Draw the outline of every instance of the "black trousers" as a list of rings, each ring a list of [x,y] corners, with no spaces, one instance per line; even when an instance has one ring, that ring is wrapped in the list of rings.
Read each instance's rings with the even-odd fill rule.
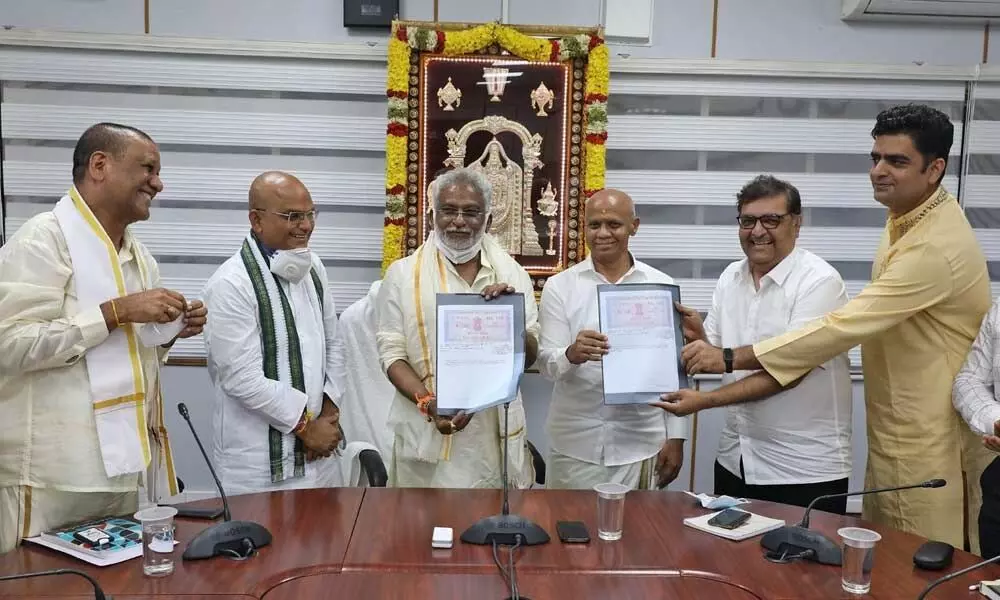
[[[984,558],[992,558],[1000,555],[1000,458],[995,458],[991,464],[984,470],[980,480],[983,499],[978,521],[981,553]]]
[[[848,491],[848,478],[824,482],[805,484],[752,485],[745,482],[742,460],[740,464],[740,476],[736,476],[716,461],[714,466],[715,484],[715,494],[769,501],[805,507],[815,498],[822,495],[845,493]],[[846,511],[847,498],[822,500],[816,504],[815,509],[843,515]]]

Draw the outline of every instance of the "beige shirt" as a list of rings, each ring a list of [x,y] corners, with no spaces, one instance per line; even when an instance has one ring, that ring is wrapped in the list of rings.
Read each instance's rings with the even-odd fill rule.
[[[872,282],[844,306],[799,329],[755,344],[753,349],[763,367],[780,382],[787,383],[861,342],[868,432],[868,458],[865,488],[901,486],[941,477],[949,482],[945,488],[865,495],[863,515],[866,519],[960,547],[963,542],[963,467],[969,486],[970,535],[975,539],[979,475],[991,458],[952,406],[952,386],[991,302],[990,285],[985,260],[975,236],[957,200],[942,188],[910,213],[889,219],[874,262]]]
[[[0,415],[0,487],[26,485],[74,492],[135,490],[138,485],[138,473],[110,478],[105,473],[96,428],[85,357],[87,351],[107,339],[108,331],[99,306],[78,306],[75,291],[75,273],[64,236],[53,213],[47,212],[28,220],[0,250]],[[118,256],[129,294],[142,291],[143,286],[135,254],[141,253],[154,287],[159,285],[159,270],[150,252],[128,232]],[[166,350],[139,346],[146,382],[147,414],[150,424],[157,411],[159,361],[166,357]]]

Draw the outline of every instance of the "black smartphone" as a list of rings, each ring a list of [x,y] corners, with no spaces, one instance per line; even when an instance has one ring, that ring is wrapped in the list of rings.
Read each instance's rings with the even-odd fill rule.
[[[707,521],[709,525],[726,529],[734,529],[740,527],[749,520],[751,513],[741,510],[733,508],[729,508],[722,511]]]
[[[557,533],[560,539],[564,543],[588,543],[590,539],[589,533],[584,523],[579,521],[557,521]]]

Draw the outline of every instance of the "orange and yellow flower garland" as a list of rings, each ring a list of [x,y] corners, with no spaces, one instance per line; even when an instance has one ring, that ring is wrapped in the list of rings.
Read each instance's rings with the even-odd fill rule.
[[[601,36],[584,34],[554,39],[531,37],[505,25],[490,23],[459,31],[444,31],[430,28],[408,27],[394,22],[388,48],[388,75],[387,79],[388,117],[386,149],[386,207],[384,224],[382,274],[396,260],[405,256],[407,152],[408,123],[407,118],[411,52],[416,51],[438,52],[447,55],[469,54],[495,43],[519,58],[534,61],[561,61],[588,57],[584,88],[585,142],[584,192],[587,197],[604,187],[605,167],[605,145],[607,137],[607,100],[609,81],[609,51]]]

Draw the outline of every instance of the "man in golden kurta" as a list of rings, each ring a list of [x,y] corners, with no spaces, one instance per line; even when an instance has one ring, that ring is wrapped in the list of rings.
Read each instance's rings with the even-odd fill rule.
[[[933,478],[947,479],[947,487],[865,495],[862,517],[878,523],[962,547],[964,524],[976,522],[974,517],[963,522],[963,495],[967,495],[969,515],[978,515],[980,496],[975,484],[991,458],[951,406],[951,387],[991,302],[987,265],[975,236],[957,200],[941,186],[953,140],[953,126],[945,114],[924,105],[896,106],[879,114],[872,135],[874,139],[870,176],[876,200],[888,208],[888,220],[874,261],[871,283],[846,305],[797,330],[742,348],[716,348],[700,340],[687,345],[681,354],[689,373],[720,373],[736,369],[764,369],[752,376],[710,392],[683,391],[664,395],[661,407],[675,414],[685,414],[706,408],[754,400],[794,384],[813,368],[861,343],[867,416],[868,454],[865,488],[909,485]],[[968,528],[974,551],[979,546],[975,527]],[[963,486],[963,470],[970,485]]]

